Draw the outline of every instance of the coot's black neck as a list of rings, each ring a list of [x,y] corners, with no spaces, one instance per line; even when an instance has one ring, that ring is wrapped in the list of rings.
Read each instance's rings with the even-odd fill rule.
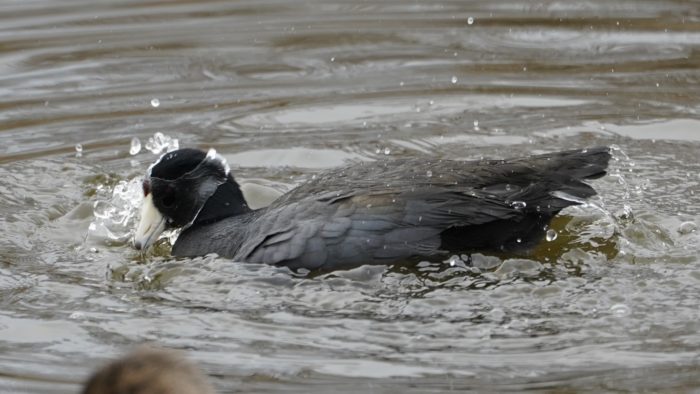
[[[236,181],[229,175],[227,181],[219,186],[216,191],[206,202],[204,206],[197,216],[192,225],[193,226],[209,224],[225,218],[239,215],[251,212]]]

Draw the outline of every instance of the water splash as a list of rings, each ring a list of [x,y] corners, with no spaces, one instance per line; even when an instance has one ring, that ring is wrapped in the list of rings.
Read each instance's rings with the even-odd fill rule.
[[[145,144],[145,148],[155,154],[159,154],[163,152],[163,151],[168,152],[179,149],[179,141],[178,139],[167,136],[160,132],[156,132],[153,137],[149,138],[147,143]]]
[[[110,243],[124,243],[129,241],[132,235],[138,219],[139,209],[143,197],[142,186],[142,175],[133,178],[119,181],[111,190],[103,187],[103,191],[93,203],[93,213],[94,219],[89,226],[88,236],[104,240]],[[179,141],[175,138],[170,137],[158,132],[153,137],[149,139],[145,148],[155,154],[160,154],[163,150],[170,151],[179,148]],[[141,151],[141,141],[135,136],[130,143],[130,154],[135,155]]]
[[[93,203],[93,214],[95,218],[89,227],[89,235],[119,243],[127,242],[130,237],[137,220],[138,210],[142,199],[141,182],[141,177],[128,180],[122,180],[116,184],[111,193],[107,198],[98,200]]]

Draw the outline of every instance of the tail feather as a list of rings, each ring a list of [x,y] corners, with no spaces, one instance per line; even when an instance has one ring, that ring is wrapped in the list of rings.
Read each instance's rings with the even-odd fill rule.
[[[605,175],[608,164],[611,157],[610,148],[606,147],[596,147],[588,149],[564,151],[551,154],[547,154],[535,157],[536,159],[547,161],[546,168],[557,173],[569,176],[572,178],[581,180],[588,179],[596,179]]]

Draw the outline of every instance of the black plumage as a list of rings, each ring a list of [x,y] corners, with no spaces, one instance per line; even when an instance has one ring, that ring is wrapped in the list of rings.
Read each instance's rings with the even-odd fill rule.
[[[541,241],[551,218],[564,208],[596,194],[594,189],[582,181],[604,176],[610,156],[608,147],[575,150],[515,159],[470,161],[411,159],[388,159],[351,165],[322,173],[279,198],[268,207],[257,210],[249,210],[236,183],[221,161],[205,159],[204,152],[186,149],[174,152],[178,160],[162,160],[154,165],[145,182],[149,182],[156,207],[167,219],[170,226],[186,226],[172,248],[172,254],[178,256],[196,256],[214,252],[237,261],[283,265],[291,268],[324,269],[344,269],[366,264],[385,264],[416,257],[442,256],[448,253],[479,251],[525,251]],[[159,203],[161,190],[176,191],[175,200],[187,202],[168,208]],[[192,201],[201,201],[200,206],[193,208]]]

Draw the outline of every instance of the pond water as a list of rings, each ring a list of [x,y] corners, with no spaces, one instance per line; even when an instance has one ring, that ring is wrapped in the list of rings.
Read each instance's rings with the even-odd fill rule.
[[[691,1],[383,1],[165,1],[0,1],[0,322],[0,392],[73,393],[96,365],[146,340],[183,350],[207,372],[220,392],[432,392],[474,390],[684,390],[700,387],[700,186],[700,8]],[[138,203],[139,181],[159,150],[176,145],[214,149],[226,157],[259,206],[328,167],[385,156],[463,159],[507,157],[597,145],[616,146],[609,176],[592,182],[600,194],[589,205],[568,210],[553,223],[554,234],[528,258],[474,255],[470,263],[458,255],[445,262],[423,262],[413,266],[370,267],[309,277],[278,268],[236,263],[211,256],[194,259],[170,259],[166,237],[153,254],[143,257],[127,245]]]

